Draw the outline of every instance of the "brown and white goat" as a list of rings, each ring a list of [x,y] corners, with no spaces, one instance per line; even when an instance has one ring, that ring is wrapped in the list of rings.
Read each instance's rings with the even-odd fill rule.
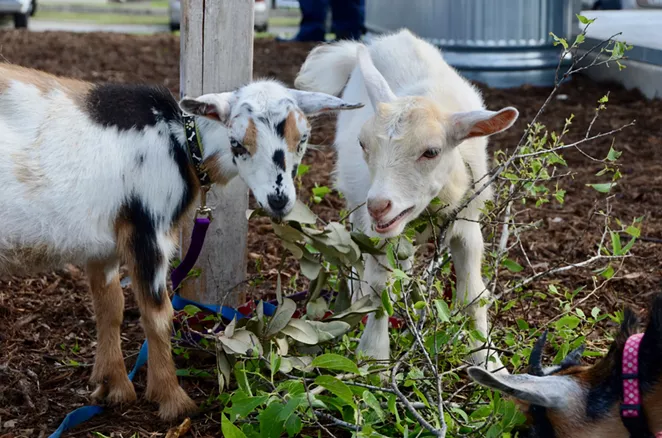
[[[309,54],[295,81],[296,88],[342,95],[344,99],[356,99],[372,103],[355,112],[342,114],[338,117],[335,147],[338,153],[336,186],[347,200],[352,226],[374,237],[386,238],[400,235],[406,226],[428,208],[433,198],[438,197],[444,205],[439,214],[453,212],[474,189],[473,181],[483,181],[488,170],[487,137],[509,128],[519,116],[517,110],[509,107],[496,112],[486,110],[479,92],[446,63],[438,49],[406,30],[398,32],[376,38],[368,46],[355,42],[342,42],[318,46]],[[493,192],[489,188],[478,195],[460,214],[450,228],[445,242],[450,248],[457,276],[457,295],[460,305],[467,304],[467,313],[472,316],[477,330],[488,338],[487,308],[482,304],[490,297],[481,276],[481,264],[484,244],[479,222],[482,208]],[[388,318],[371,314],[359,344],[359,350],[376,359],[389,360]],[[351,284],[355,299],[376,292],[378,296],[390,279],[387,258],[367,256],[363,281]],[[477,349],[473,359],[479,364],[487,361],[486,349]],[[489,367],[503,369],[495,353]],[[412,266],[408,259],[404,267]]]
[[[167,265],[175,246],[175,228],[193,204],[201,185],[187,145],[182,110],[194,116],[203,148],[203,167],[213,183],[224,184],[239,174],[252,191],[257,201],[274,217],[285,216],[293,207],[296,197],[293,178],[306,148],[311,128],[305,116],[323,111],[357,108],[334,96],[289,89],[274,81],[256,81],[232,92],[185,98],[179,104],[168,90],[161,86],[94,84],[55,76],[9,64],[0,64],[0,245],[0,274],[17,274],[54,268],[67,262],[87,267],[97,324],[98,347],[91,380],[98,385],[92,396],[117,403],[135,400],[136,396],[132,383],[128,380],[120,345],[120,330],[125,302],[119,280],[119,264],[127,262],[149,347],[146,397],[160,404],[159,415],[168,420],[196,407],[177,382],[170,344],[173,310],[166,289]]]
[[[662,293],[655,297],[650,314],[650,319],[640,344],[638,358],[639,385],[643,418],[643,429],[647,424],[649,433],[639,432],[631,435],[621,419],[620,408],[623,399],[623,357],[627,339],[638,332],[639,320],[630,309],[626,309],[620,330],[611,346],[607,355],[593,366],[580,366],[581,349],[574,351],[558,366],[543,368],[540,361],[544,340],[543,336],[531,352],[528,374],[514,375],[494,375],[481,368],[473,367],[468,370],[470,376],[479,383],[514,397],[526,415],[528,421],[519,431],[519,438],[602,438],[653,437],[655,433],[662,437]]]

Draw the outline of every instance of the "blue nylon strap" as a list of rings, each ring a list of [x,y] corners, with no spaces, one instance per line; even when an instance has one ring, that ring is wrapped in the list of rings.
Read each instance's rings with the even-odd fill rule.
[[[79,425],[87,421],[103,411],[103,407],[95,405],[84,406],[73,411],[68,414],[55,432],[50,435],[49,438],[60,438],[62,433]],[[176,311],[182,310],[186,305],[192,305],[217,315],[220,313],[222,317],[231,320],[236,316],[238,320],[246,316],[231,307],[216,305],[201,304],[182,297],[178,294],[174,294],[172,300],[173,309]],[[132,381],[139,370],[147,362],[148,354],[148,346],[147,341],[144,341],[139,352],[135,365],[128,375],[129,380]],[[275,312],[277,306],[263,301],[264,314],[271,317]]]

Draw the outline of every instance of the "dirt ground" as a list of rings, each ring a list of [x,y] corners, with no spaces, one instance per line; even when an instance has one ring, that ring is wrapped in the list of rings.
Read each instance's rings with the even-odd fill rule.
[[[95,327],[84,274],[74,266],[63,270],[30,278],[17,277],[0,279],[0,437],[7,438],[17,436],[43,436],[51,433],[69,411],[88,403],[91,389],[88,384],[95,348]],[[629,304],[642,311],[652,294],[662,289],[662,156],[662,100],[647,101],[638,93],[625,90],[615,85],[599,84],[580,77],[565,86],[559,99],[554,99],[541,121],[558,131],[569,114],[575,114],[573,139],[583,134],[594,113],[594,102],[610,90],[609,109],[597,120],[593,132],[605,132],[637,119],[636,126],[616,135],[615,148],[624,152],[621,160],[623,177],[613,199],[614,215],[629,223],[634,217],[644,217],[642,235],[649,240],[638,243],[617,277],[586,302],[587,314],[594,304],[609,312]],[[103,34],[36,33],[0,31],[0,59],[54,73],[92,81],[155,82],[168,86],[175,94],[179,92],[179,39],[168,35],[146,37]],[[565,205],[550,204],[523,212],[524,217],[543,220],[542,228],[525,236],[531,264],[581,261],[593,254],[601,229],[601,219],[593,214],[596,208],[603,208],[602,196],[584,184],[604,181],[594,175],[602,167],[574,151],[564,155],[575,178],[568,186]],[[165,433],[171,425],[158,421],[154,406],[142,400],[134,405],[109,409],[66,436],[92,436],[92,431],[127,436],[136,433],[146,436]],[[520,117],[514,128],[490,139],[491,150],[514,148],[527,121],[531,120],[550,90],[530,87],[505,90],[482,89],[487,105],[493,110],[510,104],[520,110]],[[290,85],[311,46],[257,40],[255,47],[255,77],[272,76]],[[335,125],[332,117],[315,120],[315,134],[311,143],[322,145],[318,150],[311,150],[304,161],[312,167],[303,180],[300,198],[307,201],[313,184],[332,185],[329,177],[334,161],[330,146]],[[250,222],[248,274],[256,274],[255,261],[261,257],[265,291],[271,288],[282,250],[266,219]],[[127,367],[131,367],[143,339],[137,307],[127,287],[125,318],[122,330]],[[559,307],[552,300],[531,309],[525,299],[511,311],[536,327],[549,319]],[[220,428],[217,406],[206,406],[193,423],[192,436],[219,435]],[[182,379],[185,390],[200,403],[215,389],[214,380],[186,379]],[[337,219],[344,202],[333,192],[313,209],[325,219]],[[591,269],[580,269],[558,278],[565,287],[591,286]],[[604,158],[611,139],[586,146],[585,151]],[[141,395],[145,388],[145,371],[137,376],[136,391]],[[288,259],[285,272],[293,273],[294,260]]]

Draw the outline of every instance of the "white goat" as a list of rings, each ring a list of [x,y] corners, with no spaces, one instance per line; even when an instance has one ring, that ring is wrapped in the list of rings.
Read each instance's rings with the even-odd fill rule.
[[[343,91],[343,98],[373,103],[351,114],[340,114],[337,123],[336,145],[337,149],[336,184],[347,200],[353,226],[372,236],[391,237],[399,235],[408,223],[421,214],[435,197],[439,197],[444,206],[440,213],[447,213],[458,207],[473,188],[473,181],[479,181],[487,172],[487,136],[508,129],[518,117],[518,111],[510,107],[497,112],[487,111],[477,90],[444,61],[438,49],[404,30],[377,39],[367,47],[360,43],[346,42],[318,46],[309,54],[295,82],[297,88],[338,95]],[[457,275],[457,297],[461,303],[472,304],[467,308],[479,331],[486,336],[488,332],[487,310],[481,303],[489,297],[481,276],[483,241],[478,221],[481,207],[493,194],[486,189],[462,211],[447,234],[447,243],[450,247]],[[358,348],[371,357],[382,360],[389,359],[388,318],[378,318],[373,314],[369,318]],[[367,257],[364,282],[353,285],[353,290],[361,289],[359,296],[382,290],[388,279],[385,258]],[[487,352],[481,349],[473,358],[480,363],[485,363]],[[502,368],[497,355],[490,367]]]
[[[136,85],[94,85],[12,65],[0,64],[0,265],[0,273],[13,274],[50,269],[67,262],[87,266],[97,321],[98,345],[91,381],[98,385],[93,397],[117,403],[134,400],[137,396],[127,376],[119,341],[124,301],[118,271],[121,261],[128,264],[149,347],[147,398],[160,404],[159,415],[169,420],[196,407],[178,383],[169,345],[173,311],[166,289],[167,264],[175,246],[175,230],[179,221],[187,216],[203,183],[225,183],[240,174],[259,203],[274,216],[283,216],[292,209],[296,198],[293,176],[307,146],[310,126],[304,114],[359,107],[329,95],[291,90],[274,81],[256,81],[236,91],[182,99],[181,107],[165,87]],[[191,152],[198,143],[186,135],[182,109],[192,115],[203,147],[200,158]]]

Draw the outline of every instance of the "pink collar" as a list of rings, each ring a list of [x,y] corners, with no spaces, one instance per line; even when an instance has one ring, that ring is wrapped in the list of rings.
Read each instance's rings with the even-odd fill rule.
[[[635,423],[639,421],[645,423],[645,417],[642,410],[639,377],[639,353],[640,347],[644,334],[636,334],[629,337],[626,342],[623,353],[622,364],[623,398],[621,409],[621,416],[626,426],[634,421]],[[662,438],[662,432],[655,434],[655,438]],[[648,430],[647,424],[640,424],[639,426]]]

